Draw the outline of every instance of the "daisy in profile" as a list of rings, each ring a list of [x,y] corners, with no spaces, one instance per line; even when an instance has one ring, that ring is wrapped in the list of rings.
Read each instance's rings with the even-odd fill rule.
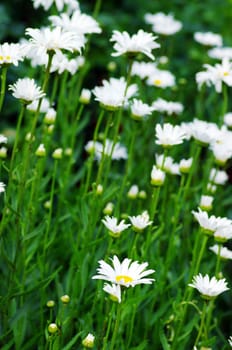
[[[74,32],[68,31],[64,31],[61,27],[57,27],[51,30],[49,27],[45,27],[41,29],[27,28],[25,33],[30,37],[27,46],[27,50],[34,49],[36,54],[43,57],[48,53],[51,52],[57,53],[64,49],[65,50],[73,52],[74,51],[79,51],[83,48],[85,43],[85,39],[83,35],[79,35]]]
[[[18,62],[23,60],[25,55],[21,45],[17,43],[9,43],[5,42],[7,43],[0,44],[0,66],[6,66],[11,65],[18,66]]]
[[[118,219],[114,217],[106,216],[102,221],[105,226],[109,231],[109,233],[112,237],[116,238],[119,237],[124,230],[131,226],[130,224],[125,224],[125,220],[118,222]]]
[[[210,279],[208,273],[204,276],[201,275],[203,274],[199,274],[195,276],[194,276],[192,281],[193,282],[189,284],[189,286],[198,290],[202,297],[203,298],[208,300],[216,297],[225,291],[229,290],[228,286],[227,288],[227,283],[225,279],[221,279],[217,280],[214,276]]]
[[[78,34],[84,34],[82,35],[95,33],[100,34],[102,31],[99,25],[95,19],[90,16],[80,12],[80,10],[75,10],[70,16],[66,13],[63,13],[59,16],[50,16],[49,19],[53,25],[54,27],[58,26],[62,28],[67,31],[75,32]]]
[[[174,114],[177,115],[178,115],[182,113],[184,108],[182,104],[178,102],[170,101],[165,100],[161,98],[159,98],[151,104],[155,112],[156,111],[161,113],[165,113],[169,116]]]
[[[134,230],[134,231],[138,232],[142,232],[146,227],[152,224],[152,221],[149,220],[149,215],[147,211],[145,211],[141,214],[136,216],[129,216],[129,219],[131,223]]]
[[[113,110],[113,111],[123,106],[127,100],[131,98],[132,96],[136,94],[137,90],[137,85],[135,84],[129,85],[127,88],[127,84],[126,81],[124,77],[122,77],[118,79],[114,78],[110,78],[109,81],[105,80],[103,80],[103,84],[104,85],[95,87],[92,92],[95,97],[95,100],[99,101],[103,108],[107,109],[108,110]]]
[[[221,259],[226,260],[232,260],[232,251],[230,250],[226,247],[222,247],[217,244],[214,245],[209,248],[209,249],[217,255],[219,254]]]
[[[1,182],[0,183],[0,193],[4,193],[5,191],[5,187],[6,187],[5,183]]]
[[[151,173],[151,181],[150,179],[151,185],[156,186],[161,186],[163,185],[165,180],[166,174],[163,170],[159,168],[155,165],[153,165]]]
[[[226,58],[227,59],[231,60],[232,58],[232,47],[215,47],[208,51],[208,56],[212,58],[222,60]]]
[[[101,259],[99,262],[100,267],[97,270],[98,274],[93,276],[92,279],[99,279],[103,280],[119,285],[127,287],[133,287],[139,284],[151,284],[155,279],[145,277],[155,272],[153,269],[146,270],[148,263],[146,262],[142,263],[138,263],[138,261],[132,261],[131,259],[125,258],[121,263],[118,258],[115,254],[111,260],[113,265],[113,267]]]
[[[230,336],[228,340],[230,347],[232,347],[232,336]]]
[[[160,45],[155,41],[157,37],[154,37],[152,33],[148,33],[140,29],[137,33],[131,36],[125,31],[121,32],[114,30],[110,41],[115,42],[113,47],[116,52],[112,53],[112,56],[119,56],[125,54],[133,57],[140,53],[142,53],[149,57],[150,59],[154,60],[154,57],[152,53],[152,50],[160,47]]]
[[[194,40],[199,43],[205,46],[217,46],[221,47],[223,45],[222,36],[218,34],[210,32],[195,32],[194,35]]]
[[[176,127],[169,123],[164,123],[163,125],[159,124],[157,124],[155,129],[156,131],[156,144],[162,145],[164,148],[168,148],[178,144],[181,144],[186,137],[185,133],[181,127],[181,126],[176,125]]]
[[[153,111],[153,107],[148,105],[148,104],[142,102],[141,100],[137,99],[133,99],[133,100],[130,106],[131,111],[131,115],[132,119],[139,120],[143,120],[146,116],[151,115]]]
[[[209,212],[203,211],[199,208],[198,207],[198,212],[192,211],[192,213],[205,233],[210,235],[214,234],[215,231],[224,228],[231,228],[232,222],[230,219],[220,217],[216,217],[213,215],[209,216],[208,213]]]
[[[166,70],[162,70],[157,68],[154,72],[154,73],[150,75],[146,81],[147,85],[152,86],[154,86],[158,88],[164,89],[166,88],[175,86],[176,82],[175,81],[175,77],[170,71]]]
[[[207,64],[203,65],[206,70],[207,71],[200,72],[196,74],[196,79],[199,89],[204,82],[205,84],[210,86],[214,86],[217,93],[221,93],[222,91],[222,87],[223,83],[229,86],[232,86],[232,63],[226,58],[224,58],[220,64],[218,63],[214,66]]]
[[[145,16],[145,22],[152,25],[152,30],[156,33],[164,35],[172,35],[181,30],[182,26],[181,22],[174,19],[173,15],[169,14],[167,15],[161,12],[159,12],[155,14],[147,13]]]
[[[58,11],[62,11],[66,5],[67,7],[67,11],[69,12],[73,12],[71,11],[79,9],[79,2],[76,0],[31,0],[33,1],[33,5],[36,9],[40,6],[42,6],[47,12],[54,3]]]
[[[115,284],[113,283],[112,285],[108,283],[105,283],[103,289],[104,291],[110,295],[110,299],[119,303],[121,303],[121,286],[119,284]]]
[[[9,85],[9,90],[11,90],[14,97],[22,101],[23,103],[28,104],[32,102],[33,101],[38,100],[45,96],[45,94],[37,84],[36,84],[34,79],[28,78],[21,78],[23,79],[18,79],[13,85]]]

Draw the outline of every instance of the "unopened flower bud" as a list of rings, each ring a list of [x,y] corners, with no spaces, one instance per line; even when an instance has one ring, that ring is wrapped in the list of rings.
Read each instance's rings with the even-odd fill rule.
[[[89,104],[91,97],[91,91],[87,89],[82,89],[81,94],[79,98],[80,103],[87,104]]]
[[[147,194],[144,190],[140,190],[142,191],[139,191],[138,196],[140,199],[146,199],[147,198]]]
[[[58,327],[57,327],[56,323],[51,323],[50,325],[49,323],[48,329],[49,333],[53,334],[57,332],[58,331]]]
[[[90,332],[82,342],[82,345],[87,348],[93,348],[94,344],[95,337],[94,337]]]
[[[46,150],[44,146],[44,144],[40,144],[36,151],[35,152],[36,156],[41,157],[45,157],[46,155]]]
[[[189,173],[190,169],[191,168],[193,159],[191,158],[187,159],[183,159],[180,161],[179,168],[180,172],[185,174],[188,173]]]
[[[63,153],[63,149],[61,148],[57,148],[52,154],[52,156],[53,158],[58,160],[61,159],[62,159]]]
[[[107,204],[103,210],[103,213],[106,215],[111,215],[113,211],[114,208],[114,204],[111,202],[107,203]]]
[[[139,191],[139,189],[137,185],[132,185],[127,194],[127,197],[131,199],[136,199],[138,195]]]
[[[5,159],[7,156],[7,148],[3,146],[4,147],[0,147],[0,158]]]
[[[96,189],[96,193],[97,195],[101,195],[103,192],[103,186],[100,184],[98,184]]]
[[[151,176],[151,185],[156,186],[162,186],[164,183],[165,177],[166,175],[164,171],[160,169],[159,169],[154,165],[152,169]]]
[[[48,308],[53,308],[55,306],[55,302],[53,300],[49,300],[49,302],[48,300],[46,304]]]
[[[43,120],[45,124],[51,125],[55,123],[56,117],[56,112],[54,108],[49,108],[46,114],[45,115],[44,120]]]
[[[200,205],[199,205],[202,210],[209,211],[212,209],[212,203],[214,198],[211,196],[206,195],[202,195],[200,201]]]
[[[67,295],[62,295],[64,296],[60,296],[62,297],[60,298],[63,304],[68,304],[70,301],[70,297]]]

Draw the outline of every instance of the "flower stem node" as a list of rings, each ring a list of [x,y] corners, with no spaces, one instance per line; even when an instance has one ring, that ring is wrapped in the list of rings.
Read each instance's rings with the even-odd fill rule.
[[[83,339],[82,344],[83,346],[87,348],[93,348],[94,346],[95,336],[90,333]]]

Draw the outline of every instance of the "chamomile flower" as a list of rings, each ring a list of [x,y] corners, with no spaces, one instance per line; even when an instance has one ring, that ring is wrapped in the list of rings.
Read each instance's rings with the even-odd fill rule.
[[[75,10],[70,17],[67,13],[63,13],[59,16],[50,16],[49,19],[54,26],[58,26],[62,28],[67,31],[76,32],[77,34],[81,34],[86,35],[84,34],[98,33],[98,35],[102,31],[98,23],[95,19],[90,16],[80,12],[80,10]]]
[[[227,59],[231,60],[232,58],[232,47],[215,47],[208,51],[208,56],[212,58],[222,60],[226,58]]]
[[[140,29],[137,33],[131,36],[125,31],[121,32],[114,30],[110,41],[115,42],[113,47],[116,52],[112,53],[112,56],[119,56],[125,54],[133,57],[140,53],[142,53],[149,57],[150,59],[154,60],[154,57],[152,53],[152,50],[160,47],[160,45],[155,41],[157,37],[154,37],[152,33],[148,33]]]
[[[158,168],[170,174],[175,175],[180,175],[179,166],[179,164],[175,163],[173,158],[169,156],[166,156],[165,159],[163,154],[155,154],[157,168]],[[153,165],[153,169],[155,169],[154,167]]]
[[[7,137],[1,134],[0,135],[0,144],[4,143],[5,145],[8,141]]]
[[[232,221],[231,224],[229,224],[224,227],[219,227],[214,233],[214,238],[216,242],[224,243],[225,242],[228,240],[232,239]]]
[[[112,285],[107,283],[105,283],[103,289],[106,293],[110,294],[110,298],[114,301],[121,303],[121,286],[119,284],[115,284],[113,283]]]
[[[60,51],[58,51],[53,57],[52,64],[50,70],[51,73],[56,71],[58,74],[62,74],[64,71],[68,71],[71,75],[73,75],[77,72],[79,68],[83,66],[84,62],[84,57],[82,56],[78,56],[74,58],[70,59],[63,53]],[[46,63],[47,65],[47,60]]]
[[[155,165],[153,165],[151,173],[151,181],[150,179],[151,185],[156,186],[161,186],[163,185],[165,180],[166,174],[163,170],[159,168]]]
[[[223,42],[222,40],[222,36],[218,34],[210,32],[195,32],[194,35],[194,40],[199,43],[205,46],[222,46]]]
[[[14,97],[22,101],[24,102],[22,103],[28,104],[45,96],[45,94],[41,89],[41,88],[37,86],[34,80],[35,79],[27,78],[21,78],[23,79],[18,79],[13,85],[9,85],[9,90],[11,90]]]
[[[232,86],[232,63],[226,58],[224,58],[221,63],[222,64],[218,64],[218,63],[214,66],[207,64],[204,65],[204,68],[206,68],[206,72],[203,72],[204,76],[204,79],[202,79],[202,72],[197,73],[196,76],[196,80],[200,88],[203,83],[205,83],[210,86],[214,86],[217,93],[221,93],[222,91],[222,85],[223,83],[229,86]]]
[[[155,73],[157,68],[155,62],[142,62],[134,61],[132,67],[131,75],[134,75],[139,76],[143,81],[146,77],[147,78]]]
[[[175,77],[170,71],[166,70],[164,70],[156,69],[154,73],[155,74],[150,75],[146,81],[146,82],[149,86],[153,86],[164,89],[168,87],[172,87],[175,86]]]
[[[177,115],[178,115],[182,113],[184,108],[182,104],[178,102],[171,101],[167,101],[161,98],[159,98],[151,104],[155,112],[156,111],[161,113],[165,113],[169,116],[174,114]]]
[[[210,181],[217,185],[223,185],[228,181],[228,177],[227,173],[223,170],[219,170],[214,168],[212,168],[210,172]]]
[[[208,213],[206,211],[202,211],[201,208],[198,208],[198,212],[192,211],[192,213],[202,229],[203,229],[205,233],[210,234],[212,235],[215,231],[222,228],[231,226],[231,220],[226,218],[218,217],[213,216],[215,215],[209,216],[208,217]]]
[[[131,117],[136,120],[143,120],[146,116],[151,115],[153,111],[153,107],[149,106],[148,104],[144,103],[141,100],[135,99],[134,98],[130,107],[131,109]]]
[[[62,11],[66,5],[67,7],[67,11],[69,12],[73,12],[71,11],[79,9],[79,4],[77,0],[32,0],[34,8],[36,9],[40,6],[41,6],[45,9],[44,10],[48,11],[53,4],[55,4],[58,11]]]
[[[176,125],[176,127],[169,123],[164,123],[163,125],[159,124],[157,124],[155,129],[156,131],[156,144],[162,145],[165,148],[171,147],[174,145],[181,144],[186,137],[185,133],[181,127],[181,126]]]
[[[145,16],[145,22],[152,25],[152,30],[156,33],[164,35],[172,35],[181,30],[182,26],[181,22],[174,19],[173,15],[169,14],[167,15],[161,12],[159,12],[155,14],[147,13]]]
[[[74,32],[64,31],[61,27],[57,27],[51,30],[49,27],[45,27],[41,29],[27,28],[25,33],[30,37],[28,47],[32,49],[35,49],[35,53],[39,56],[45,56],[47,53],[52,52],[56,53],[61,51],[62,49],[73,52],[74,51],[78,51],[80,52],[85,43],[84,35],[79,35]]]
[[[112,283],[127,287],[133,287],[139,284],[151,284],[155,279],[145,277],[155,272],[153,269],[146,270],[148,263],[146,262],[142,263],[138,263],[138,261],[132,261],[131,259],[125,258],[121,263],[118,258],[115,254],[111,259],[113,267],[109,264],[102,260],[98,261],[100,266],[97,270],[98,274],[92,277],[94,279],[99,279],[111,282]]]
[[[115,110],[123,106],[127,100],[137,93],[137,85],[135,84],[129,85],[127,88],[127,84],[126,81],[124,77],[122,77],[118,79],[114,78],[110,78],[109,82],[108,80],[103,80],[103,84],[104,85],[95,87],[92,91],[95,97],[95,100],[99,101],[102,106],[106,109],[111,110]]]
[[[230,336],[228,340],[230,346],[232,347],[232,336]]]
[[[232,112],[229,112],[227,113],[223,116],[224,124],[226,124],[227,127],[231,128],[232,126]]]
[[[193,159],[192,157],[188,159],[182,159],[179,164],[179,168],[180,172],[186,174],[187,172],[188,174],[192,165]]]
[[[200,205],[199,205],[202,210],[208,211],[212,209],[212,204],[214,197],[207,195],[202,195],[200,199]]]
[[[220,279],[218,280],[214,277],[210,278],[208,274],[204,276],[201,275],[203,274],[199,274],[195,276],[194,276],[192,281],[193,282],[188,285],[193,288],[197,289],[204,299],[211,299],[217,297],[217,296],[225,291],[229,290],[228,286],[227,288],[227,283],[225,279]]]
[[[5,187],[6,187],[5,183],[1,182],[0,183],[0,193],[4,193],[5,191]]]
[[[149,221],[149,215],[147,211],[145,211],[141,214],[136,216],[130,216],[128,217],[131,223],[134,230],[134,231],[138,232],[142,232],[146,227],[152,224],[152,221]]]
[[[17,43],[7,43],[7,42],[0,45],[0,66],[7,65],[13,65],[18,66],[18,62],[23,60],[25,56],[21,45]]]
[[[221,259],[227,260],[231,260],[232,258],[232,251],[227,248],[228,247],[222,247],[217,244],[214,245],[209,248],[209,249],[217,255],[219,254]]]
[[[130,224],[125,224],[125,220],[120,220],[122,221],[118,222],[118,219],[114,217],[106,216],[102,221],[106,228],[108,229],[109,233],[111,236],[116,238],[119,237],[124,230],[131,226]]]
[[[82,345],[86,348],[93,348],[94,346],[95,336],[93,334],[89,333],[88,334],[82,341]]]

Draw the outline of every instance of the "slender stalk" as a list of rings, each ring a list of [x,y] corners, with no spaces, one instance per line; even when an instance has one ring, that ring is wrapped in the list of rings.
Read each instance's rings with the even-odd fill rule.
[[[106,334],[103,340],[103,345],[102,350],[106,350],[107,349],[108,341],[110,333],[113,317],[113,316],[115,312],[115,301],[112,306],[112,308],[109,315],[108,323],[107,327]]]
[[[0,100],[0,112],[1,112],[4,100],[6,87],[6,79],[8,66],[7,65],[2,67],[1,82]]]
[[[114,350],[114,348],[117,336],[118,336],[119,325],[120,323],[121,307],[121,303],[118,303],[117,307],[117,311],[115,323],[111,341],[110,348],[109,350]]]
[[[201,321],[197,337],[196,338],[194,345],[194,347],[196,347],[198,343],[202,336],[202,334],[204,330],[205,329],[205,333],[204,337],[206,341],[207,339],[207,331],[205,328],[205,322],[206,317],[207,313],[207,301],[204,301],[202,313],[201,317]]]

